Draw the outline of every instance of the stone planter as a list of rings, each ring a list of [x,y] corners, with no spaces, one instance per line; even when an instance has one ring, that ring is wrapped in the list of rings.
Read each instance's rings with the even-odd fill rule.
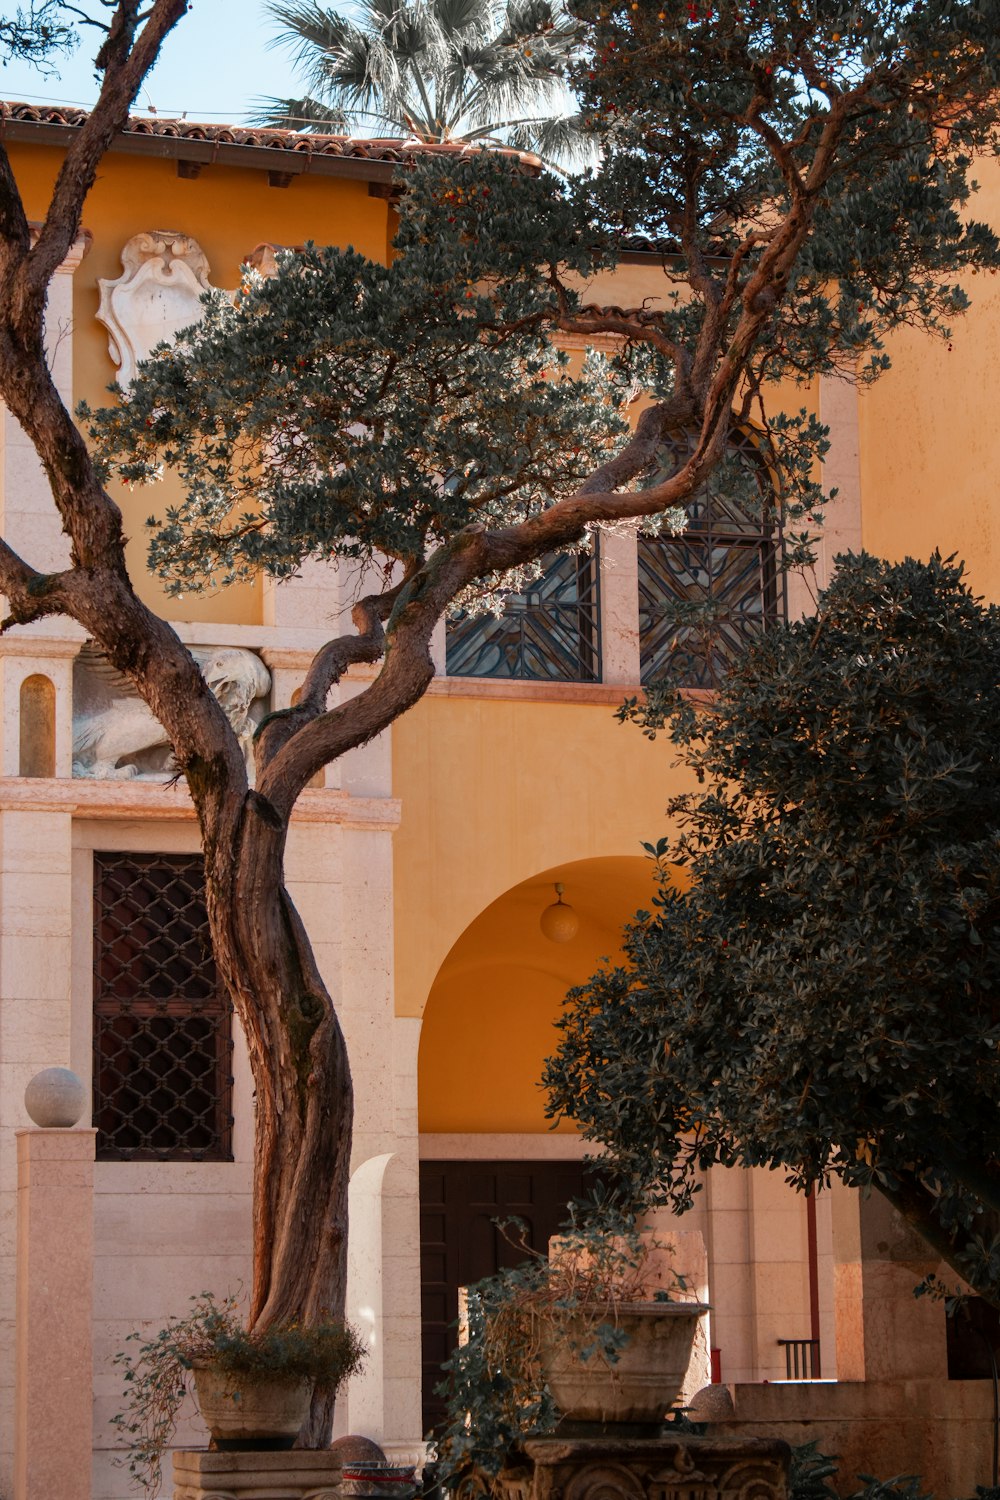
[[[238,1375],[220,1371],[211,1366],[199,1366],[193,1370],[197,1404],[217,1449],[221,1451],[246,1450],[290,1450],[309,1411],[312,1389],[311,1382],[265,1381],[244,1382]]]
[[[629,1336],[615,1363],[610,1363],[599,1352],[584,1360],[579,1351],[594,1344],[593,1320],[567,1308],[550,1322],[548,1316],[539,1334],[539,1353],[551,1394],[566,1419],[605,1423],[660,1423],[681,1389],[691,1355],[698,1319],[708,1309],[704,1304],[671,1302],[622,1304],[606,1321],[619,1327]]]

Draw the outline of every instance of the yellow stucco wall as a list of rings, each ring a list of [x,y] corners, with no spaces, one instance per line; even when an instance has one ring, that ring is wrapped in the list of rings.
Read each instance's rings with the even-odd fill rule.
[[[1000,599],[1000,537],[997,466],[1000,449],[1000,277],[967,276],[963,283],[973,305],[967,316],[956,320],[949,345],[909,329],[894,336],[888,347],[894,368],[859,399],[864,546],[872,552],[895,560],[907,555],[925,558],[936,548],[965,560],[973,586],[992,600]],[[1000,165],[990,162],[976,167],[982,190],[972,198],[968,213],[1000,230]]]
[[[586,981],[608,956],[617,956],[622,926],[640,909],[649,909],[654,889],[652,862],[640,855],[595,857],[541,872],[503,895],[476,918],[456,942],[438,972],[425,1007],[419,1058],[420,1129],[424,1132],[510,1132],[539,1133],[550,1128],[539,1083],[545,1059],[554,1052],[558,1036],[553,1028],[568,989]],[[567,941],[552,941],[542,930],[540,917],[556,900],[554,881],[564,884],[563,899],[578,927]],[[560,1121],[558,1131],[572,1133],[573,1127]]]
[[[614,719],[612,703],[528,702],[470,694],[466,696],[428,696],[393,727],[394,794],[403,799],[403,821],[395,840],[397,1012],[402,1015],[421,1016],[435,978],[454,944],[487,907],[514,887],[544,875],[538,889],[549,901],[551,870],[576,862],[611,857],[641,857],[641,841],[654,839],[666,829],[665,804],[681,787],[680,773],[671,767],[671,750],[660,740],[653,742]]]
[[[145,230],[170,229],[195,237],[211,263],[211,284],[230,289],[237,286],[242,260],[262,241],[292,246],[312,239],[321,244],[351,245],[375,259],[384,259],[387,247],[387,203],[369,195],[366,182],[323,176],[299,176],[285,189],[269,187],[267,172],[210,166],[197,179],[179,179],[175,160],[111,153],[105,157],[84,209],[83,226],[93,235],[93,244],[74,278],[74,385],[76,398],[97,405],[108,403],[106,388],[117,372],[109,354],[107,330],[95,320],[99,301],[98,277],[114,279],[121,275],[120,248],[134,235]],[[130,492],[119,486],[113,492],[124,513],[129,540],[128,562],[137,591],[153,608],[172,619],[252,624],[261,621],[260,582],[172,601],[146,572],[144,520],[170,503],[172,488],[169,481]],[[42,219],[63,154],[56,148],[11,145],[9,155],[31,219]]]

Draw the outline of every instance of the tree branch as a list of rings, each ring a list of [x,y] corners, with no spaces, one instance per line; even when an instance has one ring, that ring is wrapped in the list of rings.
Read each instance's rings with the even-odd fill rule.
[[[63,613],[65,609],[65,596],[63,590],[67,574],[45,575],[31,567],[0,537],[0,592],[6,596],[10,613],[0,623],[0,635],[14,625],[23,625],[53,614]]]
[[[20,329],[41,320],[49,281],[66,256],[77,234],[83,203],[95,179],[98,166],[116,134],[125,126],[133,99],[156,60],[163,40],[188,10],[188,0],[156,0],[143,18],[138,0],[120,0],[97,62],[106,69],[100,96],[68,148],[54,188],[46,218],[33,249],[22,262],[12,311]]]
[[[318,651],[309,668],[297,704],[269,716],[258,731],[255,741],[255,758],[259,777],[279,753],[303,728],[325,712],[327,698],[331,689],[352,665],[377,662],[384,653],[386,642],[383,621],[388,615],[403,585],[401,583],[387,593],[367,596],[354,605],[351,614],[358,633],[340,637],[326,644]],[[301,785],[307,785],[308,776]]]

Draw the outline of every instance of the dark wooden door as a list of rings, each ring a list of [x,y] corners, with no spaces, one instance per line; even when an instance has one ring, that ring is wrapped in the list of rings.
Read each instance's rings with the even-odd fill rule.
[[[455,1347],[459,1287],[470,1285],[521,1258],[493,1221],[516,1216],[524,1222],[526,1243],[533,1249],[543,1251],[566,1217],[567,1204],[584,1189],[584,1168],[580,1161],[424,1161],[420,1168],[423,1417],[425,1433],[439,1424],[445,1405],[433,1390],[441,1382],[441,1365]]]

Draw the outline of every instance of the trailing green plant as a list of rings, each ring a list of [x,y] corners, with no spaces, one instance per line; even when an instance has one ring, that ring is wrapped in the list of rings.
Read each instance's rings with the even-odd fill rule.
[[[839,1458],[820,1452],[817,1442],[812,1442],[792,1447],[789,1477],[788,1500],[838,1500],[838,1491],[828,1482],[838,1474]],[[934,1500],[932,1492],[922,1492],[920,1475],[899,1475],[884,1481],[865,1473],[856,1476],[863,1486],[850,1496],[848,1500]],[[977,1500],[1000,1500],[1000,1492],[977,1487]]]
[[[113,1361],[124,1373],[126,1406],[111,1421],[127,1442],[127,1452],[118,1460],[154,1500],[162,1484],[162,1459],[175,1431],[182,1404],[189,1391],[191,1370],[208,1365],[244,1386],[273,1382],[316,1385],[333,1392],[363,1365],[367,1350],[351,1325],[335,1320],[307,1326],[294,1322],[276,1324],[259,1333],[245,1329],[235,1295],[218,1302],[209,1291],[191,1297],[191,1311],[184,1317],[174,1317],[151,1338],[141,1331],[129,1335],[127,1343],[138,1343],[137,1351],[121,1350]]]
[[[789,1480],[788,1500],[839,1500],[837,1492],[829,1482],[837,1473],[838,1459],[819,1450],[817,1441],[792,1447]]]
[[[448,1378],[437,1389],[447,1400],[447,1418],[435,1438],[438,1455],[434,1478],[445,1488],[464,1494],[488,1491],[510,1452],[526,1438],[553,1430],[561,1416],[544,1376],[540,1349],[554,1329],[583,1360],[595,1359],[613,1369],[628,1339],[619,1317],[625,1304],[673,1300],[687,1289],[683,1276],[670,1270],[665,1284],[649,1295],[650,1283],[663,1272],[657,1253],[667,1248],[629,1218],[605,1213],[585,1223],[569,1222],[547,1256],[527,1246],[519,1220],[508,1221],[500,1227],[526,1258],[518,1265],[502,1269],[469,1289],[463,1340],[443,1367]],[[573,1331],[567,1330],[567,1314],[573,1314]]]
[[[871,1475],[861,1474],[856,1477],[862,1482],[862,1488],[850,1496],[848,1500],[934,1500],[933,1493],[922,1491],[920,1476],[910,1475],[901,1475],[885,1480],[880,1480]]]

